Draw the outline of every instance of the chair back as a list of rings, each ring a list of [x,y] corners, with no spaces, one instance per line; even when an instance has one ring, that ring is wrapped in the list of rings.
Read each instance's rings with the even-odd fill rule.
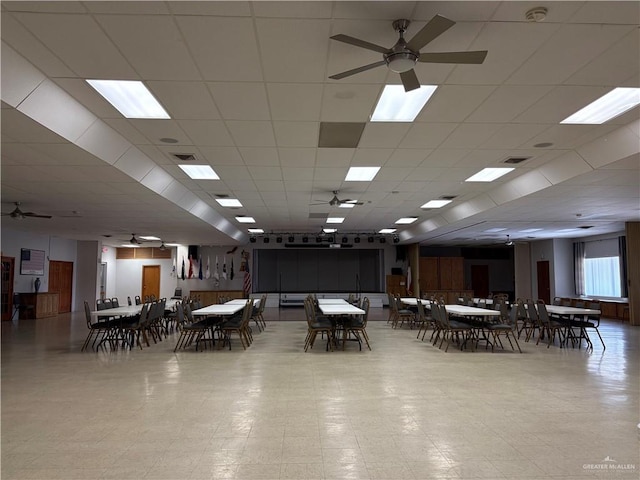
[[[543,300],[539,299],[536,303],[538,318],[539,321],[542,326],[548,326],[550,323],[550,321],[548,313],[545,302]]]
[[[130,296],[128,296],[127,299],[128,306],[132,306],[132,301]]]
[[[139,319],[138,320],[138,324],[144,325],[145,324],[149,321],[150,321],[150,317],[149,313],[150,304],[148,303],[144,303],[141,310]]]
[[[107,307],[102,299],[97,299],[96,302],[96,310],[105,310]]]
[[[91,326],[92,322],[91,321],[91,317],[90,313],[91,311],[88,303],[85,299],[84,303],[84,307],[86,320],[88,326]]]
[[[486,309],[487,307],[487,303],[486,299],[482,298],[478,300],[478,308],[481,308]]]
[[[111,300],[112,308],[118,308],[119,306],[119,301],[117,297],[113,297]]]
[[[368,320],[369,309],[370,305],[370,301],[367,296],[362,299],[362,304],[360,308],[365,312],[362,316],[362,323],[365,328]]]
[[[179,327],[184,325],[185,323],[185,319],[184,308],[182,302],[178,302],[176,305],[177,324]]]
[[[526,314],[526,318],[528,318],[532,323],[536,324],[538,321],[538,309],[537,311],[536,306],[531,299],[527,299],[525,303],[526,303],[526,309],[525,307]],[[545,310],[546,312],[546,308],[545,306]]]

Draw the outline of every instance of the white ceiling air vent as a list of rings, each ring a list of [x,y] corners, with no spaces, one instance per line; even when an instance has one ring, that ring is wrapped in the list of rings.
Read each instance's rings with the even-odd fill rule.
[[[180,161],[186,161],[184,162],[191,161],[195,161],[196,159],[195,155],[194,154],[186,153],[182,154],[178,153],[172,153],[173,157],[174,157]]]

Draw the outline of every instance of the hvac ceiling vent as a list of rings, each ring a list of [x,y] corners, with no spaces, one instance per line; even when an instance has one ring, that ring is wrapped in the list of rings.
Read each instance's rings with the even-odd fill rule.
[[[532,157],[509,157],[502,163],[513,164],[519,164],[531,158]]]
[[[589,229],[594,227],[595,226],[591,226],[587,225],[588,226],[580,226],[577,228],[582,229]]]
[[[229,198],[229,194],[215,194],[214,193],[215,197],[220,198]]]
[[[438,197],[443,200],[452,200],[456,198],[458,196],[452,195],[445,195]]]
[[[186,161],[184,162],[191,161],[196,161],[196,158],[194,154],[185,153],[185,154],[176,153],[172,153],[173,157],[181,161]]]
[[[328,213],[322,213],[314,212],[310,212],[308,218],[311,219],[326,219],[328,215]]]

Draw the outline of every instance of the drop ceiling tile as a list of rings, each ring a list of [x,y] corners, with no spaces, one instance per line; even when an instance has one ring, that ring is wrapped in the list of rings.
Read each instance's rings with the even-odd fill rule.
[[[520,68],[508,79],[507,83],[514,84],[532,84],[547,85],[565,82],[569,77],[631,31],[635,27],[627,26],[595,25],[567,25],[557,32],[528,59],[525,65]]]
[[[589,86],[557,86],[534,104],[513,120],[516,123],[539,123],[558,124],[564,119],[606,93],[608,89],[603,87]]]
[[[262,64],[265,74],[265,79],[269,82],[321,82],[325,80],[325,71],[327,51],[326,47],[330,34],[330,22],[326,20],[288,19],[275,19],[259,18],[255,20],[263,59]],[[314,62],[308,62],[302,69],[300,63],[290,60],[297,58],[313,58]]]
[[[458,126],[440,145],[441,148],[475,148],[483,143],[500,129],[501,125],[499,124],[479,123],[475,124],[467,123],[463,123]]]
[[[531,56],[560,26],[556,24],[534,24],[503,22],[494,22],[484,25],[478,36],[465,50],[487,50],[488,53],[483,65],[457,66],[447,79],[448,84],[465,84],[496,85],[501,84]]]
[[[400,145],[401,148],[426,148],[430,149],[438,147],[452,132],[456,128],[456,124],[434,123],[414,123]]]
[[[328,181],[337,182],[341,183],[344,179],[348,170],[346,167],[342,168],[335,167],[333,168],[320,168],[316,167],[314,170],[314,183]]]
[[[5,55],[8,55],[7,44],[19,49],[19,53],[33,64],[38,65],[38,70],[51,77],[71,77],[75,76],[74,72],[71,70],[42,43],[35,37],[9,13],[3,12],[0,18],[3,44],[2,47],[2,60],[5,61]],[[7,70],[3,67],[6,75]],[[6,98],[4,92],[2,96]]]
[[[640,5],[636,2],[616,2],[597,1],[593,2],[587,2],[579,3],[580,8],[571,18],[571,22],[576,23],[594,23],[598,25],[616,23],[627,24],[637,26],[640,15]],[[615,8],[613,8],[615,2]]]
[[[251,178],[250,169],[244,166],[217,166],[215,170],[218,174],[221,180],[226,182],[230,180],[247,180]]]
[[[487,122],[502,123],[509,122],[522,113],[551,91],[553,87],[549,86],[529,86],[503,85],[492,92],[478,108],[470,114],[466,121],[471,122]]]
[[[261,64],[252,20],[248,18],[241,18],[206,16],[191,16],[174,17],[186,41],[187,45],[205,80],[218,81],[262,81]],[[230,55],[226,46],[230,39],[243,39],[232,43],[234,55]],[[219,2],[195,2],[200,4],[207,3],[213,4]],[[234,5],[234,1],[226,5]]]
[[[103,121],[134,145],[149,144],[155,143],[152,140],[148,139],[145,135],[135,128],[133,124],[127,119],[120,118],[120,119],[105,118]],[[192,143],[183,133],[182,138],[183,143]]]
[[[323,88],[321,84],[302,84],[280,83],[268,83],[267,88],[269,101],[269,105],[271,109],[271,119],[277,121],[319,121]]]
[[[244,165],[244,161],[241,156],[237,148],[233,147],[202,147],[199,149],[202,154],[203,158],[215,168],[216,166],[221,165],[231,166],[236,165]]]
[[[499,165],[508,155],[508,151],[506,150],[474,149],[467,155],[459,161],[455,163],[455,167],[472,167],[480,169],[490,166],[495,167],[513,167],[513,165]]]
[[[273,128],[275,132],[276,140],[278,147],[313,147],[318,145],[319,122],[296,122],[274,121]]]
[[[495,90],[496,86],[488,86],[480,85],[476,86],[464,85],[442,85],[436,90],[416,119],[417,122],[462,122]]]
[[[287,167],[282,169],[282,174],[284,178],[285,182],[293,184],[297,181],[307,181],[311,182],[313,180],[314,168]]]
[[[422,163],[433,150],[417,149],[396,149],[385,163],[384,167],[399,167],[410,166],[414,167]]]
[[[180,144],[188,144],[192,143],[183,129],[181,123],[171,120],[128,119],[129,123],[145,136],[147,143],[163,145],[160,138],[173,138],[178,140]],[[128,135],[123,135],[126,139]]]
[[[84,4],[88,11],[95,13],[105,14],[136,15],[146,14],[153,15],[168,15],[170,12],[167,6],[166,2],[123,2],[101,1],[92,1]],[[58,2],[62,4],[67,2]]]
[[[424,168],[434,167],[446,167],[451,166],[468,154],[472,150],[466,149],[436,149],[419,165]]]
[[[382,90],[380,85],[355,85],[348,83],[339,83],[348,79],[344,79],[336,83],[325,84],[324,91],[322,97],[322,106],[321,117],[322,121],[359,122],[363,122],[368,120],[373,112],[376,102]],[[360,64],[345,68],[354,68]]]
[[[393,168],[382,168],[375,177],[374,182],[396,182],[405,180],[410,175],[414,168],[408,167],[395,167]],[[396,183],[394,187],[398,184]]]
[[[271,181],[273,180],[282,181],[283,177],[281,169],[276,167],[268,166],[252,166],[249,170],[249,172],[260,189],[263,181]]]
[[[79,76],[85,78],[115,78],[138,79],[138,75],[92,17],[64,14],[16,13],[15,17],[32,32],[38,32],[35,36],[71,69]],[[81,44],[85,48],[75,48]]]
[[[280,147],[278,150],[280,160],[280,164],[284,167],[314,167],[316,160],[316,148],[292,148]]]
[[[369,123],[367,122],[358,147],[367,148],[396,148],[400,143],[410,128],[411,123]]]
[[[188,120],[218,120],[220,116],[209,91],[204,83],[200,82],[164,81],[151,81],[146,84],[158,100],[165,108],[173,119],[179,120],[183,119]]]
[[[547,129],[547,126],[534,124],[508,124],[499,126],[501,127],[490,137],[480,145],[481,148],[494,149],[515,149],[527,143],[533,137]]]
[[[289,181],[285,175],[285,188],[287,192],[291,191],[292,192],[308,192],[312,190],[313,186],[313,182],[309,181],[296,180],[294,181]]]
[[[265,193],[270,193],[277,192],[284,197],[284,181],[261,180],[257,185],[258,191],[260,191],[264,199]]]
[[[364,1],[360,2],[339,2],[334,4],[333,18],[355,18],[378,19],[387,20],[391,18],[410,18],[415,6],[415,2],[389,2]]]
[[[96,15],[95,18],[114,44],[142,78],[151,78],[155,80],[200,80],[200,75],[198,69],[173,19],[166,15]]]
[[[287,1],[270,1],[268,2],[253,2],[253,8],[254,14],[258,17],[293,18],[332,18],[332,2],[318,1],[293,2]]]
[[[389,158],[393,151],[392,149],[385,149],[379,148],[375,149],[357,148],[351,162],[351,166],[383,166]]]
[[[238,149],[246,165],[253,166],[264,166],[268,165],[275,166],[279,166],[278,149],[274,148],[264,148],[242,147]]]
[[[207,85],[222,116],[226,120],[270,120],[269,106],[265,89],[263,83],[237,83],[210,82]]]
[[[266,121],[227,121],[226,124],[235,142],[238,147],[275,147],[276,144],[271,123]]]
[[[325,168],[334,166],[338,167],[349,167],[355,153],[355,149],[325,148],[318,148],[316,156],[316,166]]]

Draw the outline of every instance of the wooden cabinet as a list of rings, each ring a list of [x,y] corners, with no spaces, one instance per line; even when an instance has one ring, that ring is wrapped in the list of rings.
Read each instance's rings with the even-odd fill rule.
[[[220,290],[214,291],[210,291],[190,290],[190,297],[195,298],[195,297],[199,298],[203,306],[207,306],[219,303],[219,297],[227,297],[233,299],[244,298],[244,292],[241,290],[232,290],[226,291]]]
[[[37,319],[55,316],[58,314],[59,298],[58,293],[20,293],[20,315],[20,319],[36,318]]]
[[[425,292],[439,289],[439,278],[438,257],[421,257],[419,261],[419,280],[421,292]]]
[[[406,278],[402,275],[386,275],[386,292],[395,295],[406,296]]]
[[[420,257],[420,284],[421,292],[426,293],[438,290],[447,291],[456,291],[464,289],[464,261],[463,257]]]

